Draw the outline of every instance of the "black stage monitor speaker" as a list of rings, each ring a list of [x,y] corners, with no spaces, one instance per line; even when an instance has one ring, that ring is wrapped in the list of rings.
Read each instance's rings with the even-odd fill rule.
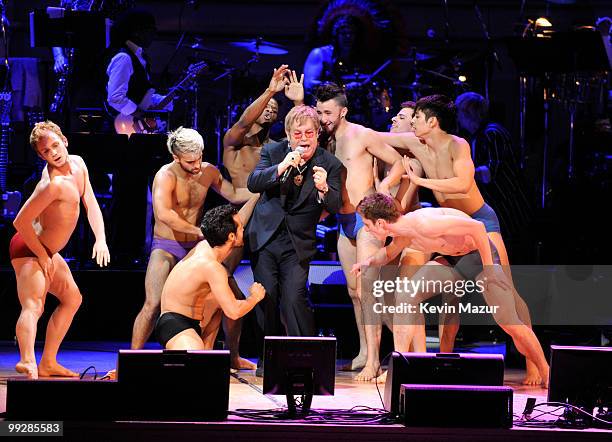
[[[264,394],[286,395],[289,415],[304,414],[309,413],[313,395],[333,395],[335,384],[336,338],[328,337],[300,337],[266,336],[264,344],[264,375],[263,390]],[[295,398],[296,395],[302,397],[300,408]]]
[[[33,380],[8,378],[7,383],[7,394],[6,411],[8,420],[36,420],[40,421],[51,420],[111,420],[116,418],[116,411],[120,401],[119,384],[114,381],[102,381],[71,379],[45,379]]]
[[[187,420],[197,421],[222,420],[227,417],[229,401],[229,386],[230,364],[229,351],[181,351],[159,350],[119,350],[117,369],[118,376],[117,380],[121,387],[123,410],[123,418],[130,419]]]
[[[389,362],[387,378],[384,394],[384,401],[385,409],[395,414],[399,412],[398,404],[401,384],[465,385],[478,385],[499,386],[503,385],[504,367],[503,355],[499,354],[419,353],[402,353],[394,352]]]
[[[9,379],[7,383],[7,415],[10,420],[167,420],[209,421],[226,419],[228,413],[230,361],[228,351],[119,350],[117,370],[118,376],[117,381],[71,380],[39,380]]]
[[[612,347],[594,347],[562,346],[552,345],[550,360],[550,378],[548,394],[548,401],[569,403],[576,406],[585,408],[592,411],[595,406],[601,406],[608,407],[612,406]]]
[[[406,426],[444,427],[511,428],[513,423],[513,391],[511,387],[495,386],[447,385],[401,384],[399,405],[401,420]]]

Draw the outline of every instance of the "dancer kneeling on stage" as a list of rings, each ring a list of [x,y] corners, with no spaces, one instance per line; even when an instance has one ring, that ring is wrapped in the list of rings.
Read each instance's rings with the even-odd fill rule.
[[[161,298],[161,315],[157,322],[155,330],[158,340],[166,349],[177,350],[197,350],[212,349],[221,318],[221,313],[234,320],[243,316],[265,297],[265,290],[261,284],[255,282],[250,289],[250,296],[245,300],[237,300],[229,286],[227,274],[222,264],[233,248],[243,246],[243,223],[236,209],[230,205],[223,205],[210,210],[204,215],[200,227],[205,240],[201,242],[182,260],[171,271],[165,283]]]

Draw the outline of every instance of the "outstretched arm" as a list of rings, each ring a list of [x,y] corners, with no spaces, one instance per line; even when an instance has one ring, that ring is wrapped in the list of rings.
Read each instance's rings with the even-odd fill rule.
[[[470,152],[470,148],[466,141],[459,145],[453,153],[453,169],[455,176],[451,178],[441,179],[431,179],[418,177],[409,167],[406,171],[411,179],[417,185],[428,188],[434,191],[445,193],[467,193],[474,182],[474,166]]]
[[[275,69],[268,88],[252,103],[247,107],[239,119],[228,131],[225,135],[223,141],[224,149],[231,149],[229,150],[239,149],[244,143],[244,138],[255,122],[263,112],[271,98],[278,92],[284,89],[289,82],[286,77],[288,70],[288,65],[282,65]]]
[[[410,151],[417,159],[420,152],[424,147],[424,143],[419,140],[412,132],[393,133],[387,132],[376,132],[383,142],[398,149]]]
[[[410,243],[408,239],[400,237],[395,237],[390,244],[385,247],[380,249],[373,255],[364,260],[353,265],[351,272],[358,277],[361,273],[361,268],[364,266],[384,266],[400,254],[404,248],[408,247]]]
[[[221,264],[217,263],[212,263],[207,267],[210,267],[210,271],[205,272],[208,276],[208,281],[213,295],[219,304],[224,314],[229,318],[233,320],[237,320],[253,309],[254,306],[263,299],[265,295],[265,291],[261,284],[256,283],[251,286],[250,295],[246,300],[237,300],[234,295],[229,286],[227,272]]]
[[[96,239],[93,248],[92,255],[92,259],[95,259],[97,264],[102,267],[107,265],[110,261],[110,255],[106,241],[104,222],[102,214],[91,185],[87,167],[82,158],[75,156],[78,160],[84,172],[85,189],[83,194],[82,199],[87,215],[88,221]]]

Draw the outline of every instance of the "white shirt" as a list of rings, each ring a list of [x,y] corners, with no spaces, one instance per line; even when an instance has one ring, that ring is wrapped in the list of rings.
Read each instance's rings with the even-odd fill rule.
[[[107,101],[113,108],[122,114],[129,115],[133,113],[138,109],[145,110],[158,103],[163,99],[163,96],[153,93],[155,89],[149,89],[143,98],[141,102],[137,104],[127,97],[127,93],[130,79],[134,71],[131,58],[126,52],[118,52],[111,60],[107,68],[108,81],[107,86]],[[126,43],[129,50],[133,52],[143,67],[146,69],[147,64],[143,56],[143,49],[129,40]]]

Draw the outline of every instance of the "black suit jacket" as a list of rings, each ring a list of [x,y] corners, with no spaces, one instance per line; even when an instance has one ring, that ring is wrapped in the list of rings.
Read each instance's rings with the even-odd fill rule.
[[[287,140],[266,145],[262,148],[260,161],[248,178],[248,189],[252,192],[261,194],[250,220],[246,233],[251,251],[258,251],[266,244],[277,230],[282,222],[285,222],[300,261],[312,258],[316,252],[316,226],[324,208],[331,213],[337,213],[341,206],[341,162],[333,155],[323,149],[318,147],[310,161],[299,196],[290,207],[286,207],[288,186],[294,186],[292,177],[282,184],[277,173],[277,165],[283,161],[290,149]],[[327,172],[327,182],[329,190],[320,204],[317,200],[318,192],[314,185],[312,168],[315,166],[323,167]]]

